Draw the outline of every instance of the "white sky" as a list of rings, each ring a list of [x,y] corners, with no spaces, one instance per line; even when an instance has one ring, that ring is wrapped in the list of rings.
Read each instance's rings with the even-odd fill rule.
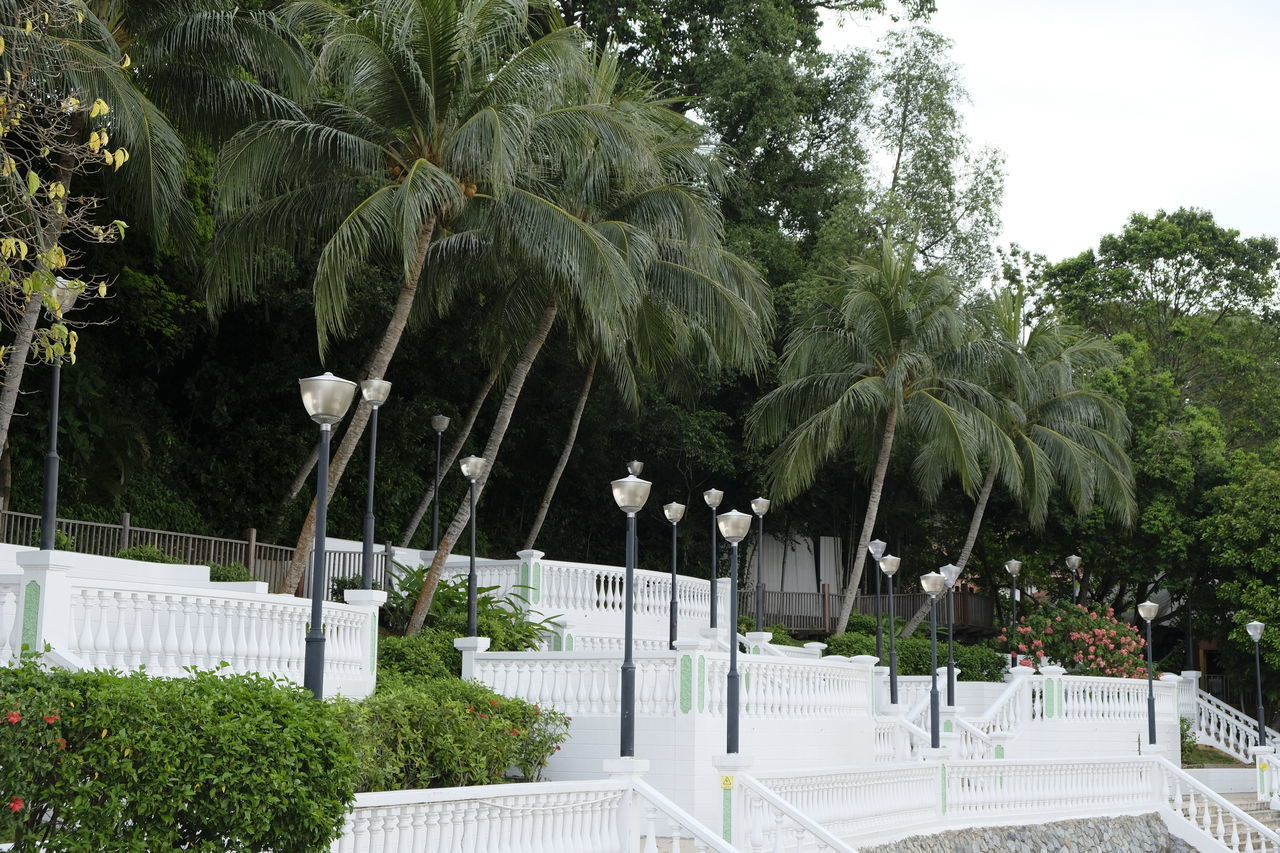
[[[938,0],[939,11],[929,25],[949,38],[973,103],[967,110],[967,132],[976,144],[992,144],[1005,152],[1007,180],[1001,243],[1015,241],[1056,261],[1095,245],[1101,235],[1119,231],[1130,212],[1193,206],[1210,209],[1219,224],[1238,229],[1246,236],[1280,235],[1280,1],[1253,0]],[[873,45],[884,24],[830,20],[822,32],[827,49]]]

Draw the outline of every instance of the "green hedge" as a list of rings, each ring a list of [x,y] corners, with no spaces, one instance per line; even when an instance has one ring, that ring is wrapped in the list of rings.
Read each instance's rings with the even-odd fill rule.
[[[162,679],[105,672],[43,671],[33,661],[0,670],[0,828],[14,839],[16,851],[271,850],[280,853],[327,850],[339,831],[354,790],[355,766],[350,741],[329,704],[316,702],[306,690],[257,677],[194,672],[190,678]]]
[[[1008,657],[984,645],[967,645],[957,643],[955,647],[956,666],[960,670],[959,681],[1001,681]],[[903,675],[929,675],[930,643],[928,637],[913,636],[895,641],[899,673]],[[826,653],[850,656],[875,654],[875,638],[873,633],[849,633],[828,637]],[[938,648],[939,666],[946,665],[946,639],[940,638]],[[886,635],[884,642],[884,661],[887,665],[888,639]]]

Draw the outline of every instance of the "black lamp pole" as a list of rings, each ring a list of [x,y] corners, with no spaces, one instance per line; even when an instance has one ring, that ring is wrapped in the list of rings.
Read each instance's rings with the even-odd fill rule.
[[[1256,713],[1258,732],[1258,746],[1266,746],[1268,741],[1265,721],[1265,713],[1263,700],[1261,674],[1260,640],[1265,627],[1264,623],[1253,621],[1246,626],[1249,634],[1254,643],[1255,649],[1255,668],[1256,700],[1257,704]]]
[[[433,536],[432,541],[432,551],[438,550],[439,532],[439,494],[441,474],[441,445],[443,432],[448,426],[450,418],[439,414],[432,417],[432,426],[436,433],[435,475],[434,480],[432,519]]]
[[[946,592],[946,613],[948,636],[947,683],[947,707],[955,707],[955,690],[956,686],[955,679],[953,606],[953,588],[949,585]]]
[[[50,416],[48,432],[48,449],[45,457],[40,546],[41,550],[51,551],[55,549],[56,537],[59,467],[59,458],[57,447],[60,398],[60,377],[62,356],[55,356],[52,365],[50,385]]]
[[[469,482],[469,508],[470,548],[468,582],[468,602],[467,637],[475,637],[478,633],[478,582],[476,570],[477,550],[476,540],[477,518],[477,501],[476,492],[477,482],[487,469],[488,463],[484,457],[470,456],[463,459],[460,464],[460,470]]]
[[[686,509],[685,505],[673,502],[663,506],[664,515],[670,523],[672,531],[671,542],[671,551],[669,621],[669,648],[674,651],[676,641],[678,637],[678,597],[677,590],[678,576],[677,572],[678,550],[678,524],[683,517]]]
[[[1137,608],[1139,616],[1146,621],[1146,637],[1148,673],[1147,671],[1148,689],[1147,705],[1148,715],[1149,743],[1154,745],[1156,741],[1156,722],[1154,688],[1153,689],[1154,671],[1152,637],[1152,622],[1158,613],[1159,605],[1149,600],[1139,604]]]
[[[894,598],[894,576],[900,567],[900,558],[885,553],[879,560],[879,567],[881,571],[888,579],[888,605],[889,673],[890,703],[896,705],[899,699],[895,637],[896,633]]]
[[[711,519],[710,534],[710,609],[709,627],[715,630],[718,626],[718,589],[717,580],[718,570],[717,559],[718,555],[717,544],[717,515],[716,511],[723,497],[723,491],[712,488],[703,493],[704,500],[710,510]],[[736,634],[736,625],[733,632]]]
[[[758,519],[757,550],[757,573],[755,591],[755,629],[758,633],[764,630],[764,598],[765,588],[763,580],[764,517],[770,506],[770,501],[762,496],[751,501],[752,509]]]
[[[633,654],[634,636],[634,572],[637,559],[636,532],[636,513],[645,506],[652,484],[637,477],[643,466],[641,462],[635,461],[628,464],[629,476],[611,482],[613,496],[619,508],[627,514],[625,557],[624,638],[624,657],[621,667],[620,714],[620,755],[625,758],[635,756],[635,666]]]
[[[317,468],[317,500],[315,538],[313,560],[310,625],[305,640],[304,685],[317,698],[323,698],[325,647],[325,638],[322,626],[324,591],[325,548],[327,528],[328,479],[330,456],[331,424],[322,424],[320,447]]]
[[[729,645],[729,670],[727,678],[728,694],[728,713],[726,737],[726,752],[732,754],[739,753],[739,713],[740,687],[737,660],[738,643],[735,637],[731,637]],[[730,546],[730,567],[731,589],[730,602],[731,624],[736,626],[738,611],[738,573],[739,569],[738,544],[735,540]]]
[[[946,581],[943,574],[936,572],[931,572],[921,576],[920,580],[922,588],[929,597],[930,609],[930,676],[931,680],[930,699],[930,747],[937,750],[940,746],[940,707],[937,669],[937,599],[943,592],[946,585]]]
[[[391,383],[380,379],[371,379],[361,382],[361,391],[364,398],[372,408],[371,420],[366,511],[364,521],[363,553],[361,579],[363,589],[371,589],[373,580],[373,557],[375,520],[374,511],[374,498],[376,471],[378,419],[380,406],[386,401],[390,391]]]
[[[881,581],[881,573],[879,565],[879,559],[873,557],[876,565],[875,576],[876,580],[875,587],[875,617],[876,621],[875,642],[876,656],[880,661],[884,661],[883,649],[882,626]]]

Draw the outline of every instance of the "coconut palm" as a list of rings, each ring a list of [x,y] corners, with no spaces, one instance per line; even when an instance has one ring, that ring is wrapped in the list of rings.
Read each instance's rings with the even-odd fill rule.
[[[654,370],[685,355],[713,350],[728,363],[746,366],[759,361],[773,317],[766,290],[755,271],[722,247],[723,232],[715,195],[723,171],[719,159],[708,151],[704,129],[674,111],[649,87],[619,75],[614,54],[602,51],[593,66],[593,75],[576,94],[575,109],[608,112],[618,125],[583,129],[576,147],[539,146],[543,156],[531,172],[527,199],[522,188],[488,205],[489,227],[499,234],[513,229],[542,230],[545,204],[553,204],[583,223],[622,260],[638,297],[622,312],[603,313],[593,299],[584,299],[581,288],[535,267],[523,297],[545,294],[529,304],[545,306],[530,340],[540,347],[557,316],[585,361],[598,359],[626,399],[634,395],[636,363]],[[441,539],[408,630],[421,626],[443,564],[469,518],[469,505],[463,502]],[[510,381],[484,453],[492,468],[520,387]],[[601,142],[600,133],[621,133],[627,144],[622,149]],[[517,373],[538,352],[527,345],[517,364]],[[526,268],[537,257],[516,258],[517,268]],[[482,489],[488,470],[476,486]],[[547,199],[531,205],[528,198]]]
[[[1060,323],[1052,314],[1029,321],[1025,295],[1021,289],[1004,288],[974,313],[982,319],[982,335],[1002,345],[1010,359],[1001,362],[1008,367],[994,372],[987,386],[998,402],[992,416],[1015,449],[1017,455],[995,454],[988,456],[967,534],[955,564],[963,571],[971,555],[990,496],[998,477],[1025,511],[1032,529],[1043,528],[1053,493],[1060,493],[1081,518],[1099,503],[1113,521],[1130,525],[1135,508],[1133,470],[1124,448],[1130,427],[1122,406],[1106,394],[1083,387],[1094,370],[1118,362],[1119,355],[1107,340]],[[925,605],[905,624],[901,635],[909,637],[929,611]]]
[[[1008,442],[992,441],[993,427],[977,404],[990,402],[982,386],[973,381],[991,352],[988,344],[970,334],[959,308],[957,291],[945,274],[915,270],[915,247],[885,238],[876,252],[849,266],[841,277],[812,294],[812,304],[786,342],[780,372],[782,384],[759,400],[748,416],[748,435],[755,443],[776,445],[767,460],[772,492],[782,499],[796,495],[811,483],[821,465],[833,460],[847,461],[858,440],[875,439],[875,446],[862,448],[873,460],[868,500],[855,555],[864,554],[872,536],[891,455],[899,432],[911,431],[919,446],[912,471],[927,494],[935,494],[948,477],[956,475],[967,492],[974,490],[981,471],[977,451],[980,442],[1006,456],[1012,455]],[[864,561],[855,560],[837,624],[837,633],[846,629]]]
[[[232,137],[218,162],[219,207],[226,220],[217,237],[209,268],[210,303],[215,312],[250,296],[291,258],[317,253],[313,305],[321,358],[332,339],[348,331],[350,289],[370,266],[394,273],[401,283],[362,379],[383,377],[413,312],[430,254],[445,268],[450,257],[473,259],[478,247],[533,256],[555,275],[578,282],[605,314],[625,299],[625,278],[615,251],[516,180],[526,176],[534,145],[547,149],[605,119],[596,112],[566,109],[559,91],[587,72],[587,54],[578,31],[554,27],[536,39],[526,0],[390,0],[348,9],[316,0],[304,0],[287,8],[286,17],[317,49],[313,83],[326,97],[305,105],[303,118],[259,121]],[[460,224],[474,200],[487,198],[509,207],[536,207],[541,229],[475,232]],[[370,408],[361,401],[353,413],[332,462],[329,490],[336,489],[368,422]],[[315,504],[313,500],[281,589],[292,590],[300,579],[314,532]],[[606,130],[599,139],[620,148],[624,140]],[[436,290],[434,303],[446,302],[447,294]]]

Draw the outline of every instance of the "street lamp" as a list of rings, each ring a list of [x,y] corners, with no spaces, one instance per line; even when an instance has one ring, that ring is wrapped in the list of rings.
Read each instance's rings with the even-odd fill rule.
[[[946,615],[948,635],[947,690],[947,705],[952,708],[955,704],[955,679],[954,646],[953,595],[953,589],[961,572],[960,568],[953,564],[946,564],[938,571],[944,578],[946,585]]]
[[[1246,625],[1246,629],[1255,646],[1255,671],[1257,706],[1257,718],[1259,742],[1259,746],[1266,746],[1267,739],[1261,680],[1260,651],[1260,640],[1265,627],[1264,623],[1257,621],[1252,621]]]
[[[709,625],[712,630],[716,629],[718,625],[718,596],[717,577],[718,573],[717,556],[717,525],[716,510],[720,505],[724,495],[722,490],[711,488],[703,493],[704,501],[711,511],[710,547],[711,551],[710,576],[710,618]]]
[[[895,641],[896,630],[893,591],[893,577],[900,565],[900,558],[890,555],[885,555],[880,558],[879,563],[880,570],[888,579],[888,606],[889,626],[888,630],[889,650],[890,702],[895,705],[898,703],[897,667]]]
[[[316,519],[311,592],[311,612],[309,629],[305,639],[304,686],[318,699],[323,697],[325,639],[322,623],[323,613],[325,565],[325,548],[327,532],[328,476],[329,471],[331,427],[344,417],[354,396],[357,384],[327,372],[322,375],[299,380],[302,402],[309,416],[320,425],[321,437],[317,468]]]
[[[1022,562],[1016,559],[1010,559],[1003,565],[1011,578],[1011,619],[1009,635],[1010,639],[1010,668],[1017,667],[1016,641],[1014,635],[1017,628],[1017,579],[1022,567]]]
[[[759,520],[757,542],[757,581],[755,591],[755,628],[757,632],[764,630],[764,594],[763,571],[764,516],[769,509],[771,501],[763,497],[758,497],[751,501],[751,508]]]
[[[648,498],[652,484],[631,473],[626,477],[612,481],[611,486],[615,503],[627,515],[625,565],[624,658],[621,669],[621,722],[620,753],[621,757],[634,757],[635,723],[635,666],[633,656],[633,627],[634,575],[636,560],[636,514],[644,505]]]
[[[366,512],[364,519],[363,553],[361,579],[363,589],[368,590],[372,588],[373,569],[374,525],[374,495],[376,470],[378,415],[380,407],[388,398],[392,383],[379,379],[369,379],[361,382],[360,386],[363,399],[372,407]]]
[[[884,659],[883,652],[881,606],[881,578],[879,566],[880,561],[884,554],[887,543],[877,539],[871,541],[868,545],[868,551],[875,562],[877,570],[875,574],[876,584],[875,605],[874,609],[876,621],[875,644],[875,655],[882,663]]]
[[[1147,700],[1148,712],[1149,744],[1156,745],[1156,729],[1155,704],[1153,684],[1152,623],[1158,612],[1160,606],[1156,603],[1148,600],[1138,605],[1139,614],[1146,623],[1147,656],[1148,670],[1148,696]]]
[[[51,551],[55,549],[56,535],[59,468],[60,463],[57,448],[60,398],[60,375],[63,355],[55,354],[51,364],[50,393],[50,415],[43,487],[40,550]],[[79,295],[79,290],[66,279],[57,278],[53,287],[52,296],[56,307],[48,312],[51,320],[60,321],[63,315],[72,308]]]
[[[1083,579],[1080,570],[1082,562],[1082,558],[1078,555],[1073,554],[1065,558],[1065,563],[1072,575],[1076,593],[1075,596],[1077,603],[1081,603],[1080,599],[1083,588]]]
[[[677,559],[677,528],[685,513],[686,506],[676,502],[672,502],[663,506],[664,515],[671,525],[672,532],[671,543],[671,590],[669,610],[669,648],[674,650],[678,634]]]
[[[468,583],[468,602],[467,637],[476,637],[478,632],[476,554],[476,527],[477,523],[476,490],[476,482],[485,472],[488,466],[487,459],[472,455],[460,461],[460,470],[469,482],[469,495],[470,549]]]
[[[922,587],[930,599],[931,680],[930,703],[930,736],[931,748],[936,749],[940,747],[940,718],[939,695],[937,680],[937,640],[936,636],[937,624],[936,603],[946,586],[944,574],[933,572],[921,576],[920,581]]]
[[[718,515],[717,520],[720,533],[730,545],[730,624],[736,627],[738,612],[738,544],[750,530],[751,516],[735,510]],[[737,669],[738,644],[733,633],[729,645],[729,670],[727,678],[727,753],[734,754],[739,753],[739,675]]]
[[[439,495],[441,472],[441,448],[442,434],[449,426],[450,418],[442,414],[436,414],[431,419],[431,425],[436,434],[436,447],[435,470],[433,497],[433,517],[432,524],[433,528],[432,551],[438,550],[439,532]]]

